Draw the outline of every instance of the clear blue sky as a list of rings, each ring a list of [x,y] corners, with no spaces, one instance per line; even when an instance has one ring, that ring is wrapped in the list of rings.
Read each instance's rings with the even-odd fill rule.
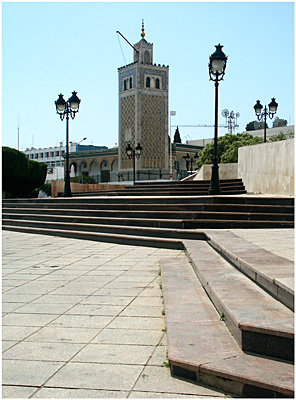
[[[146,40],[154,45],[154,63],[170,66],[169,96],[170,108],[178,114],[171,119],[173,125],[214,124],[214,84],[208,79],[208,63],[210,54],[214,52],[216,44],[221,43],[228,58],[225,78],[219,87],[219,124],[225,122],[220,112],[226,108],[240,113],[238,133],[243,131],[247,123],[255,119],[253,107],[258,98],[265,106],[274,96],[279,105],[277,115],[294,125],[294,2],[288,2],[121,2],[30,2],[3,2],[2,7],[2,145],[17,148],[17,128],[20,121],[20,151],[30,146],[41,147],[54,146],[65,139],[65,121],[61,122],[55,111],[54,102],[61,92],[68,98],[73,90],[77,91],[81,101],[80,111],[74,121],[70,121],[70,140],[78,141],[87,136],[86,144],[113,146],[118,142],[118,68],[125,64],[116,33],[117,29],[133,44],[140,40],[142,17],[145,21]],[[180,128],[182,140],[212,137],[214,128]],[[120,39],[126,62],[133,62],[133,50],[124,40]],[[219,136],[227,131],[220,127]]]

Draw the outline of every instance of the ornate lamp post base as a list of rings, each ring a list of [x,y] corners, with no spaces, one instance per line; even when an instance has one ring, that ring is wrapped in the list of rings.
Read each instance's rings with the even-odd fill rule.
[[[221,194],[220,184],[219,179],[219,166],[217,165],[212,165],[212,173],[209,190],[208,193],[210,195],[216,195]]]

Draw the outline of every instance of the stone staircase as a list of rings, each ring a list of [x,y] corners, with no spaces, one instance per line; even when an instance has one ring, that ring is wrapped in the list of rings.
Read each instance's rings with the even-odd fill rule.
[[[294,351],[294,267],[293,262],[273,254],[234,234],[218,229],[223,228],[292,228],[294,224],[294,200],[290,198],[243,195],[195,196],[110,195],[104,196],[95,196],[49,199],[27,199],[3,200],[3,229],[125,244],[181,249],[185,251],[191,264],[186,265],[177,258],[161,261],[162,284],[168,343],[168,357],[173,375],[219,388],[240,397],[294,397],[293,383],[294,375],[293,363]]]
[[[240,397],[270,398],[277,397],[294,397],[294,312],[294,267],[293,262],[273,254],[230,232],[205,232],[206,241],[183,240],[191,266],[176,258],[161,261],[162,285],[168,342],[168,357],[172,375],[216,387]]]
[[[83,192],[77,192],[73,194],[75,197],[80,196],[95,196],[102,195],[113,196],[117,195],[122,196],[192,196],[190,195],[199,196],[208,195],[208,192],[210,184],[210,180],[204,180],[202,181],[175,181],[137,182],[133,185],[128,185],[118,190]],[[221,194],[234,195],[247,193],[246,192],[244,185],[241,179],[226,180],[220,180]]]
[[[180,239],[199,239],[204,235],[196,230],[230,228],[290,228],[294,226],[294,207],[292,198],[244,196],[189,196],[185,197],[173,196],[160,197],[142,196],[110,196],[45,199],[27,199],[3,200],[2,217],[3,229],[40,233],[113,242],[125,244],[131,244],[133,240],[142,245],[152,246],[152,241],[156,246],[174,248],[182,248],[183,244],[178,243]]]

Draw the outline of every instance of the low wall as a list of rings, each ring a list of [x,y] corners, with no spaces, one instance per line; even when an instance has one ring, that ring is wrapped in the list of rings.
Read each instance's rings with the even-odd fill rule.
[[[124,185],[116,184],[84,184],[73,182],[70,183],[72,193],[79,192],[88,192],[102,190],[118,190],[123,189],[126,187]],[[63,193],[64,191],[64,182],[62,181],[51,181],[51,198],[58,197],[58,193]]]
[[[238,164],[236,163],[226,163],[224,164],[219,164],[219,179],[237,179],[238,177]],[[212,168],[212,164],[204,164],[201,168],[197,174],[193,179],[194,180],[210,180],[211,178]]]
[[[287,140],[269,143],[270,142],[249,146],[238,148],[238,175],[243,181],[247,192],[267,194],[294,195],[294,139]]]

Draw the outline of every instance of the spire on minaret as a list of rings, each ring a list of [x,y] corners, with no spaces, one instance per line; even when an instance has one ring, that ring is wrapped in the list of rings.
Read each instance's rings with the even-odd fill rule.
[[[144,19],[142,19],[142,27],[141,31],[142,29],[141,36],[143,39],[145,37],[144,26]]]

